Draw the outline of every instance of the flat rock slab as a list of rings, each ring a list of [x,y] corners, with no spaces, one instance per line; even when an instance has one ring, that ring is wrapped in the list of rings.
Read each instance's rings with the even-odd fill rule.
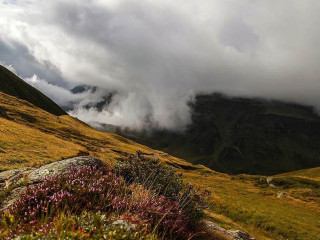
[[[257,239],[252,238],[249,234],[243,231],[239,230],[227,230],[217,225],[210,221],[204,221],[204,223],[206,230],[210,231],[208,232],[216,233],[220,236],[224,236],[222,237],[229,240],[257,240]],[[216,239],[215,237],[214,239]]]
[[[67,172],[73,167],[93,166],[94,165],[101,166],[106,165],[100,160],[92,157],[84,156],[79,156],[81,157],[76,157],[59,161],[49,164],[43,166],[33,171],[29,174],[28,181],[29,184],[33,184],[41,182],[46,178],[54,176],[54,175],[63,174]]]

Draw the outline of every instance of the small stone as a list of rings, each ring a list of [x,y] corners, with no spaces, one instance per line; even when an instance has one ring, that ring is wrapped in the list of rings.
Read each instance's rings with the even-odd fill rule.
[[[274,177],[267,177],[266,180],[269,185],[272,181],[274,179],[272,178]]]
[[[278,192],[277,194],[277,198],[284,198],[287,196],[282,192]]]
[[[113,222],[112,225],[118,227],[122,227],[126,229],[126,231],[131,232],[133,232],[135,229],[135,224],[132,224],[124,220],[117,220]]]
[[[251,238],[249,234],[243,231],[239,230],[229,230],[228,233],[236,240],[253,240],[253,238]]]

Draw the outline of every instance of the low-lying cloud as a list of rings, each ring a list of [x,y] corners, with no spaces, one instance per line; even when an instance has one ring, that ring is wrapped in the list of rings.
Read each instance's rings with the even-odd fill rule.
[[[64,1],[60,0],[44,1],[11,1],[3,0],[0,5],[0,60],[16,69],[21,69],[19,75],[31,79],[35,73],[40,80],[36,79],[33,84],[61,104],[68,102],[77,103],[71,113],[81,119],[88,121],[97,120],[102,122],[138,128],[148,125],[172,129],[181,128],[191,121],[187,102],[197,93],[221,92],[233,96],[261,97],[307,104],[320,108],[320,67],[320,52],[318,48],[320,33],[318,26],[320,2],[316,0],[271,0],[267,1],[237,0],[172,1],[130,0],[118,0],[106,1],[100,0],[84,1],[76,0]],[[42,69],[35,68],[32,75],[21,67],[23,60],[15,61],[8,52],[9,48],[16,56],[26,48],[28,53]],[[92,101],[101,99],[106,92],[117,92],[111,104],[102,111],[92,108],[83,108],[83,101],[88,98]],[[82,94],[81,97],[66,93],[66,88],[80,84],[95,86],[102,90],[93,94]],[[47,77],[43,75],[43,69],[50,69],[51,73]],[[51,77],[58,76],[56,81]]]

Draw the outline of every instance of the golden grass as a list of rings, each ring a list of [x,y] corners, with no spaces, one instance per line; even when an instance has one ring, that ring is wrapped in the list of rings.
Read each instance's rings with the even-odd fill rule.
[[[65,149],[58,150],[60,158],[65,158],[72,155],[76,155],[79,150],[85,151],[91,155],[100,158],[106,162],[114,162],[116,159],[125,157],[129,154],[133,154],[138,150],[151,154],[156,153],[161,161],[168,161],[190,166],[192,165],[160,151],[156,151],[145,146],[141,145],[115,134],[101,132],[94,129],[82,122],[68,115],[58,117],[42,110],[27,102],[5,94],[0,92],[0,106],[6,109],[7,114],[12,121],[3,120],[6,125],[2,128],[10,129],[14,129],[15,134],[26,130],[33,131],[38,130],[34,133],[34,137],[38,135],[38,139],[43,139],[44,143],[47,141],[46,136],[55,137],[55,139],[73,144],[74,149],[69,148],[67,144]],[[28,151],[30,152],[21,151],[21,155],[29,164],[39,163],[38,153],[35,151]],[[16,137],[28,143],[30,134],[24,136],[22,134]],[[0,156],[7,159],[8,152],[2,152]],[[45,144],[39,146],[39,149],[45,148]],[[29,148],[33,148],[31,142]],[[51,157],[58,153],[52,153]],[[57,158],[52,159],[57,161]],[[6,137],[4,133],[3,138]]]
[[[211,209],[215,214],[209,214],[215,221],[220,223],[223,227],[240,228],[251,233],[259,239],[301,239],[316,240],[320,234],[320,209],[319,205],[298,199],[291,195],[289,190],[269,188],[265,190],[254,186],[254,183],[248,180],[243,181],[235,180],[230,176],[224,174],[214,173],[199,177],[199,174],[195,172],[184,172],[184,178],[188,181],[214,192],[211,199],[212,204]],[[287,197],[283,199],[277,198],[277,193],[280,191],[286,193]]]
[[[21,166],[31,166],[77,155],[81,151],[99,158],[106,162],[111,163],[118,159],[134,153],[139,150],[149,154],[156,153],[159,158],[166,163],[176,167],[177,171],[182,173],[185,180],[199,187],[208,189],[213,193],[211,199],[211,206],[208,212],[208,218],[214,220],[223,227],[241,229],[249,232],[258,239],[303,239],[308,240],[319,239],[320,233],[320,207],[317,202],[304,198],[297,197],[297,191],[299,196],[309,189],[293,189],[289,190],[273,189],[263,189],[256,187],[250,178],[241,181],[235,179],[228,175],[215,172],[201,165],[193,165],[163,152],[154,150],[114,134],[100,132],[69,116],[57,117],[42,110],[25,101],[0,93],[0,106],[5,108],[10,120],[0,119],[0,156],[2,169],[13,168]],[[302,177],[311,177],[318,180],[318,170],[307,172],[297,172],[293,174]],[[283,191],[289,196],[283,200],[276,197],[278,191]]]
[[[85,149],[78,145],[65,141],[54,136],[43,133],[36,129],[30,128],[2,118],[0,118],[0,158],[1,170],[24,166],[28,166],[36,164],[40,164],[41,165],[50,162],[60,160],[60,159],[77,155],[80,151],[84,151]]]
[[[320,181],[320,167],[316,167],[318,168],[305,169],[292,172],[276,175],[282,177],[284,176],[293,177],[299,177],[313,180]]]

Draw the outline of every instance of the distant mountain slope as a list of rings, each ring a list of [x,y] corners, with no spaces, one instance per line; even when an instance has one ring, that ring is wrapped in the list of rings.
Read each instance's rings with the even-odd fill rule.
[[[68,114],[63,110],[55,103],[50,99],[39,91],[30,85],[25,82],[6,68],[0,65],[0,91],[27,101],[44,110],[48,112],[58,116],[63,115]]]
[[[101,97],[100,101],[95,102],[93,101],[88,101],[83,107],[87,109],[94,108],[98,111],[101,112],[105,106],[106,108],[112,101],[113,96],[114,98],[115,93],[114,91],[110,91],[104,90],[104,94],[101,93],[99,88],[94,86],[83,85],[79,85],[77,86],[76,86],[70,90],[71,93],[76,95],[77,94],[81,94],[87,92]],[[67,110],[73,110],[74,105],[73,107],[72,105],[68,107],[70,108],[63,107]]]
[[[126,132],[121,134],[138,142],[188,160],[193,163],[202,164],[215,170],[234,174],[241,173],[273,175],[279,173],[320,166],[320,119],[310,107],[273,101],[266,101],[258,99],[230,98],[218,94],[197,96],[195,102],[191,104],[192,114],[192,122],[187,128],[185,132],[179,133],[161,130],[152,133]]]

